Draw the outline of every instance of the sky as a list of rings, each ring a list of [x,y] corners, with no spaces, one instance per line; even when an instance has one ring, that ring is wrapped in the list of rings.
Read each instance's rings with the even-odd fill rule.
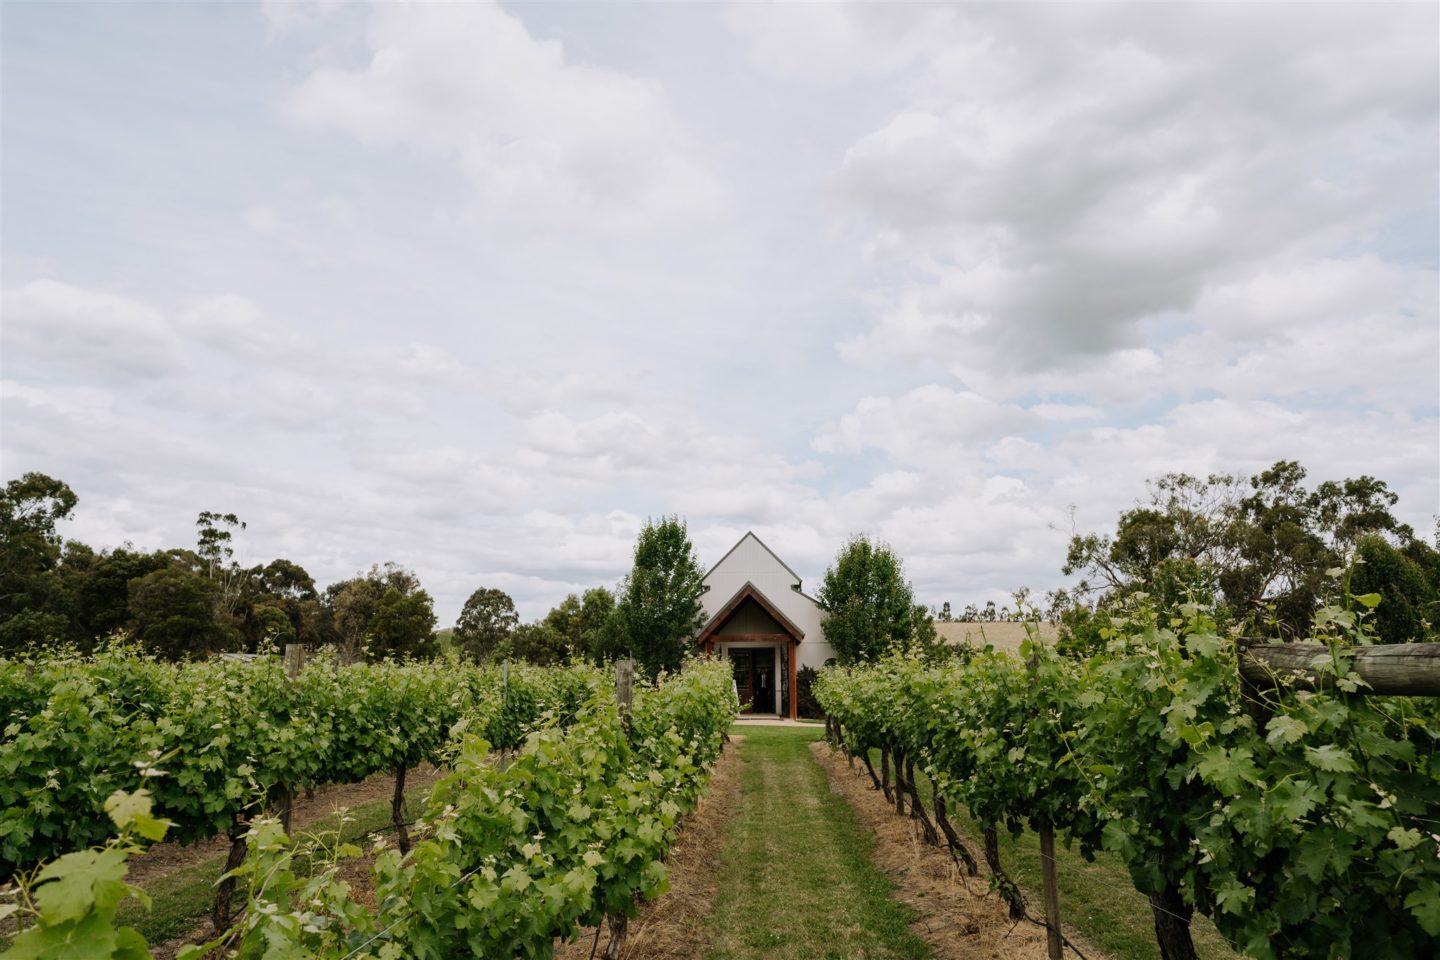
[[[645,518],[680,514],[706,567],[752,529],[814,588],[848,536],[865,532],[895,547],[922,603],[963,605],[1056,588],[1071,531],[1105,531],[1165,472],[1254,474],[1280,459],[1300,460],[1315,481],[1373,474],[1399,493],[1398,515],[1428,535],[1440,510],[1440,5],[1358,4],[345,3],[6,3],[0,13],[0,480],[37,470],[68,482],[81,500],[64,533],[97,547],[191,545],[200,510],[238,513],[237,560],[294,559],[324,585],[388,560],[415,570],[448,625],[473,589],[499,586],[533,619],[572,592],[619,581]]]

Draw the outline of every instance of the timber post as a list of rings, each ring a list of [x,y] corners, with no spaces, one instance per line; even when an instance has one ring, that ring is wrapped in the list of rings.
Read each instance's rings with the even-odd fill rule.
[[[630,728],[633,699],[635,664],[634,659],[626,659],[618,662],[616,666],[616,701],[619,717],[627,732]],[[611,934],[603,955],[604,960],[619,960],[628,932],[628,915],[624,913],[607,914],[607,921]]]
[[[616,679],[616,698],[617,708],[621,719],[628,729],[632,707],[635,669],[635,663],[632,658],[617,662]]]
[[[299,677],[304,667],[305,659],[305,645],[297,643],[285,644],[283,656],[284,671],[288,682],[293,682]],[[282,788],[284,792],[281,801],[280,816],[283,830],[287,835],[290,833],[293,810],[294,789],[292,784],[285,784]],[[307,786],[307,796],[311,793],[313,787]]]
[[[1053,825],[1047,820],[1037,828],[1040,849],[1042,882],[1042,896],[1047,936],[1047,955],[1050,960],[1061,960],[1063,947]],[[1033,683],[1038,672],[1039,660],[1038,650],[1034,650],[1027,661],[1027,671]]]
[[[1040,846],[1042,874],[1042,893],[1047,935],[1047,950],[1049,960],[1062,960],[1062,939],[1053,827],[1048,822],[1041,825],[1038,830]]]
[[[302,671],[305,661],[305,645],[297,643],[285,644],[284,653],[284,666],[286,677],[291,680],[296,679]]]

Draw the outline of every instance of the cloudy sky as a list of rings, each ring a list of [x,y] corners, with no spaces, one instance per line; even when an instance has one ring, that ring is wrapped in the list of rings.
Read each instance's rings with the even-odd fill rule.
[[[1440,123],[1440,8],[1434,4],[1094,5],[669,4],[25,3],[3,3],[3,437],[3,478],[36,469],[68,481],[82,500],[68,534],[99,546],[189,544],[199,510],[234,511],[247,521],[240,560],[296,559],[323,584],[389,559],[417,570],[447,624],[476,586],[501,586],[535,617],[571,591],[619,579],[645,516],[681,513],[706,564],[752,528],[813,585],[849,532],[871,532],[897,547],[923,601],[963,603],[1056,586],[1070,528],[1109,529],[1150,478],[1171,470],[1254,472],[1281,458],[1300,459],[1315,480],[1372,473],[1401,493],[1400,514],[1424,532],[1440,506]]]

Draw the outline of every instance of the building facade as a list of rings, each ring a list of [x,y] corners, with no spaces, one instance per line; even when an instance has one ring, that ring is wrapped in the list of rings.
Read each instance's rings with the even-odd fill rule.
[[[703,653],[728,659],[733,665],[736,687],[744,713],[797,717],[796,674],[800,667],[819,669],[836,656],[823,631],[824,614],[815,600],[803,592],[801,578],[752,533],[748,533],[705,575],[702,600],[707,620],[697,639]]]

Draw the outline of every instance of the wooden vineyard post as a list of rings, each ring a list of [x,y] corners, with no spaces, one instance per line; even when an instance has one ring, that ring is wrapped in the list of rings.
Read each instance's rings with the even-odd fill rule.
[[[509,660],[505,659],[502,663],[501,673],[502,685],[502,710],[508,703],[508,684]],[[509,748],[503,745],[500,750],[499,765],[501,771],[507,771],[509,764]]]
[[[284,649],[283,659],[285,675],[288,681],[293,683],[300,675],[303,669],[305,660],[305,646],[298,644],[287,644]],[[291,827],[293,808],[294,784],[284,784],[284,794],[281,800],[280,816],[283,829],[288,836]]]
[[[1049,960],[1062,960],[1062,937],[1060,923],[1059,895],[1056,869],[1054,831],[1052,826],[1047,823],[1040,826],[1039,834],[1042,874],[1042,892],[1047,934],[1047,948]]]
[[[635,666],[633,659],[618,661],[616,669],[616,701],[618,714],[625,729],[629,731],[632,709]],[[619,960],[628,931],[628,917],[624,912],[607,915],[607,920],[611,933],[610,938],[602,955],[605,960]]]
[[[633,660],[629,659],[617,662],[616,691],[617,708],[621,719],[628,729],[632,705],[635,664]]]
[[[1047,951],[1049,960],[1061,960],[1063,944],[1061,926],[1053,825],[1047,821],[1039,825],[1038,832],[1040,848],[1042,877],[1042,894],[1047,934]],[[1028,657],[1027,670],[1033,683],[1038,669],[1039,657],[1037,652]]]
[[[402,856],[408,853],[410,848],[410,841],[405,816],[405,804],[404,795],[407,767],[402,763],[397,766],[395,776],[395,786],[392,801],[392,821],[396,829],[398,844]]]

